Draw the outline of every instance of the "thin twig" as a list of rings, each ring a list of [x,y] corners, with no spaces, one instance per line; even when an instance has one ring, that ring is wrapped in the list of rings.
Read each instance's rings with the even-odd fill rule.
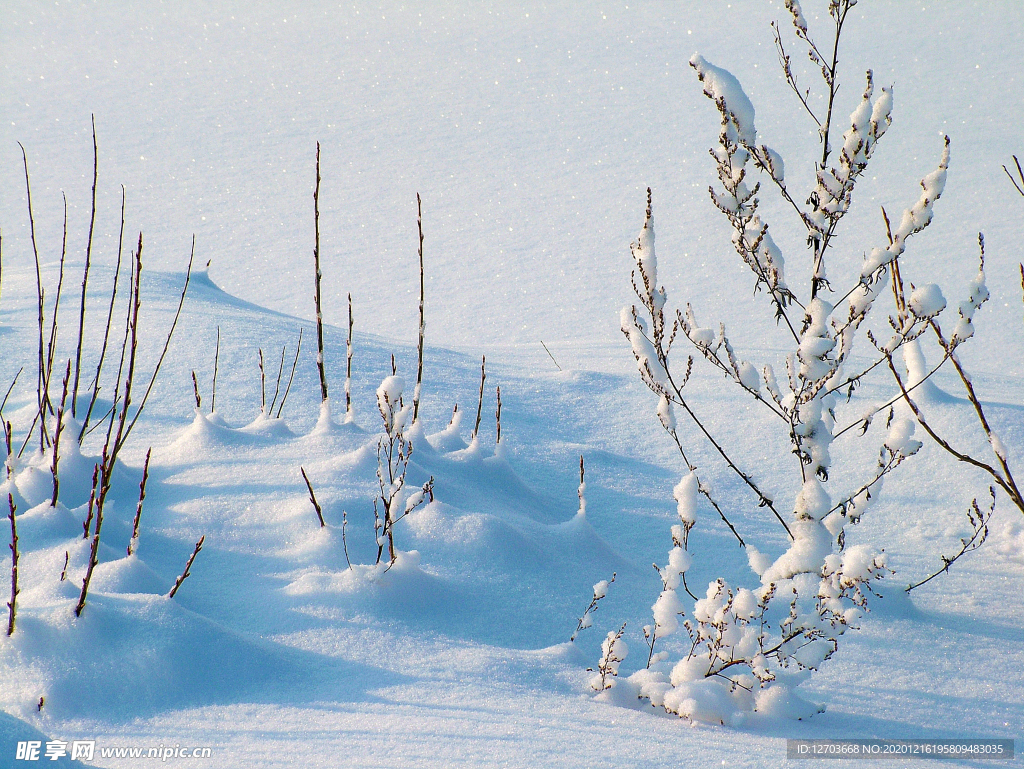
[[[215,352],[215,362],[213,374],[210,412],[212,415],[215,411],[215,405],[216,387],[219,362],[219,357],[220,339],[221,335],[220,331],[220,327],[218,324]]]
[[[94,473],[93,491],[90,500],[89,516],[95,515],[95,523],[87,568],[80,594],[75,610],[76,617],[80,617],[84,611],[91,579],[98,561],[99,546],[103,519],[103,508],[106,492],[109,487],[109,475],[113,465],[105,444],[99,468],[99,475],[101,479],[99,485],[99,492],[97,496],[97,472]],[[86,524],[86,537],[88,537],[88,518]]]
[[[1019,493],[993,467],[969,455],[955,449],[932,428],[917,405],[910,397],[908,388],[904,384],[896,367],[890,357],[889,364],[890,370],[898,385],[904,400],[911,409],[918,422],[935,442],[946,451],[960,461],[978,468],[989,474],[993,479],[1011,498],[1016,506],[1021,507],[1016,501],[1019,497]]]
[[[83,342],[87,287],[90,268],[94,229],[96,214],[96,201],[98,174],[98,148],[96,136],[95,115],[91,115],[94,156],[94,172],[92,189],[90,222],[83,275],[75,366],[74,380],[72,394],[72,415],[76,417],[76,404],[80,377],[82,346]]]
[[[282,397],[281,405],[278,408],[277,417],[280,418],[291,387],[294,376],[301,347],[303,329],[300,326],[300,331],[295,356],[293,360],[293,364],[286,389]]]
[[[1022,170],[1021,164],[1016,155],[1012,155],[1020,181],[1020,183],[1015,179],[1005,164],[1002,167],[1004,171],[1020,195],[1024,196],[1024,170]]]
[[[267,416],[271,416],[277,403],[277,399],[280,392],[280,385],[283,373],[283,368],[286,352],[286,345],[283,345],[279,366],[279,371],[276,379],[275,390]]]
[[[500,385],[496,389],[496,399],[497,403],[496,408],[496,444],[501,444],[501,412],[502,406]],[[581,462],[582,464],[582,457]]]
[[[266,394],[265,381],[264,358],[262,348],[258,348],[258,363],[260,375],[261,387],[261,412],[264,416],[266,413],[266,402],[265,398]]]
[[[25,367],[21,367],[15,376],[2,401],[0,401],[0,422],[2,422],[2,414],[4,406],[6,406],[7,401],[17,381]]]
[[[144,465],[137,507],[133,523],[133,533],[127,548],[127,555],[130,557],[137,548],[140,530],[140,522],[146,491],[146,486],[148,479],[150,461],[152,449],[151,446],[147,452]]]
[[[191,272],[195,250],[195,238],[193,234],[190,258],[188,264],[184,283],[179,300],[178,306],[170,328],[167,334],[162,351],[137,411],[122,439],[126,441],[144,409],[154,385],[172,339],[178,321],[180,316],[190,282]]]
[[[182,574],[178,577],[169,593],[168,598],[173,598],[181,585],[190,574],[190,570],[196,557],[202,548],[205,540],[205,535],[202,535],[198,541],[193,552],[189,558]]]
[[[56,507],[59,489],[59,477],[58,470],[60,442],[60,437],[64,427],[63,420],[68,393],[68,389],[71,370],[71,360],[68,358],[65,376],[63,380],[63,388],[61,400],[58,411],[54,437],[51,470],[53,484],[50,507]]]
[[[67,250],[67,202],[66,195],[62,193],[64,206],[62,248],[59,267],[58,283],[51,321],[51,325],[46,356],[46,370],[44,384],[44,391],[49,392],[57,341],[59,305],[61,300]]]
[[[987,512],[982,514],[976,498],[972,500],[967,512],[968,519],[972,526],[973,531],[971,537],[961,538],[961,548],[954,556],[939,556],[944,564],[941,568],[924,579],[909,585],[904,589],[907,593],[929,582],[943,573],[947,573],[951,565],[961,557],[967,553],[977,549],[986,541],[989,531],[988,524],[994,512],[996,498],[994,486],[989,488],[992,501]]]
[[[11,598],[8,604],[9,616],[7,635],[12,636],[15,627],[17,604],[17,597],[20,591],[18,584],[18,570],[19,556],[18,539],[16,520],[16,506],[13,500],[13,496],[9,492],[8,496],[9,508],[9,518],[11,530],[11,542],[9,546],[12,553],[11,592]]]
[[[311,503],[312,503],[316,512],[321,528],[326,526],[321,507],[315,496],[314,490],[308,477],[304,470],[301,466],[300,470],[308,490]]]
[[[418,213],[417,220],[419,240],[418,252],[419,258],[419,275],[420,279],[419,286],[419,322],[417,356],[417,377],[414,391],[413,414],[413,422],[417,422],[421,395],[423,372],[423,361],[425,326],[424,309],[424,275],[423,246],[424,238],[423,234],[421,200],[419,193],[417,193],[417,209]]]
[[[346,407],[346,418],[352,420],[351,382],[353,351],[353,321],[352,296],[350,292],[348,294],[348,329],[346,343],[346,380],[345,385]]]
[[[484,388],[484,384],[486,379],[485,362],[485,356],[482,356],[481,367],[481,375],[478,400],[478,406],[474,429],[472,435],[473,441],[477,438],[482,412],[482,403]]]
[[[321,388],[322,402],[326,402],[328,398],[328,390],[324,365],[323,323],[322,316],[321,291],[320,244],[319,215],[319,194],[321,178],[320,173],[320,145],[317,141],[316,150],[316,183],[314,193],[314,213],[315,235],[314,260],[315,266],[315,303],[317,327],[317,342],[318,348],[317,362]]]
[[[83,523],[83,539],[88,539],[94,515],[97,487],[98,489],[98,479],[100,468],[100,464],[95,464],[92,479],[90,496],[87,507],[87,516]]]
[[[347,545],[347,537],[346,533],[347,525],[347,512],[343,510],[343,524],[342,529],[343,547],[344,553],[348,567],[351,571],[353,568],[349,555]]]
[[[543,341],[544,340],[539,340],[542,346],[558,369],[559,371],[563,371],[561,367],[555,359],[551,352]]]
[[[35,263],[37,290],[38,349],[37,396],[39,414],[43,412],[46,396],[44,392],[44,371],[45,367],[44,354],[44,334],[43,330],[44,320],[44,294],[42,286],[40,263],[36,237],[27,154],[23,145],[19,141],[19,146],[22,150],[25,174],[27,202],[30,224],[30,231]],[[42,444],[46,429],[45,420],[41,420],[40,439]]]
[[[92,412],[99,395],[101,374],[106,355],[115,304],[122,261],[123,243],[125,224],[126,191],[122,184],[121,220],[117,258],[113,283],[101,351],[97,364],[96,372],[93,384],[93,391],[90,401],[78,438],[79,444],[89,432],[88,426]]]

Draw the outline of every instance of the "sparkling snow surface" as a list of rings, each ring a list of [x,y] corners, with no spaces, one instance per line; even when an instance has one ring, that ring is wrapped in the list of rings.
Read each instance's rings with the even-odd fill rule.
[[[126,185],[126,251],[145,232],[141,369],[150,372],[175,309],[194,232],[196,267],[181,321],[157,385],[115,477],[91,599],[80,620],[72,612],[88,554],[81,528],[99,431],[63,471],[61,505],[49,508],[49,474],[30,468],[17,480],[22,590],[15,636],[0,635],[0,767],[12,765],[17,740],[96,739],[99,746],[209,745],[215,767],[373,766],[783,766],[786,737],[1017,738],[1024,736],[1024,517],[1001,497],[986,545],[907,598],[902,588],[934,571],[970,532],[964,513],[972,498],[987,501],[987,477],[953,462],[929,442],[894,475],[847,543],[884,547],[894,574],[835,655],[799,691],[826,711],[804,722],[761,716],[733,728],[691,724],[634,702],[596,702],[588,686],[605,634],[627,620],[625,675],[644,665],[641,632],[661,588],[651,562],[665,562],[686,469],[658,421],[658,401],[639,382],[618,313],[631,300],[629,243],[642,226],[649,185],[658,222],[659,274],[672,309],[690,304],[712,330],[723,320],[751,381],[769,360],[779,374],[787,340],[731,247],[729,226],[708,201],[719,118],[688,63],[696,51],[737,78],[755,108],[758,139],[783,156],[788,186],[802,199],[813,186],[818,131],[781,78],[769,21],[791,28],[783,3],[241,3],[5,2],[0,17],[0,224],[3,264],[0,322],[0,391],[26,366],[3,414],[22,437],[35,412],[36,296],[20,143],[27,151],[46,299],[56,290],[65,191],[68,201],[68,259],[59,361],[71,354],[90,206],[93,112],[99,141],[98,211],[88,309],[94,332],[106,309]],[[844,31],[837,145],[871,67],[877,88],[893,85],[893,116],[843,221],[828,278],[838,286],[858,277],[864,254],[887,244],[880,206],[894,222],[917,201],[949,134],[951,160],[932,226],[910,241],[901,266],[923,315],[946,303],[947,329],[977,274],[977,232],[985,232],[987,302],[973,318],[974,335],[960,351],[998,436],[991,444],[1013,462],[1024,455],[1024,343],[1019,266],[1023,203],[1000,168],[1022,152],[1024,9],[1016,2],[931,3],[861,0]],[[435,498],[394,527],[401,558],[385,576],[373,570],[379,386],[391,373],[391,353],[409,394],[415,381],[418,286],[416,192],[423,198],[427,344],[420,434],[415,435],[408,485],[435,479]],[[750,396],[698,362],[688,391],[715,432],[752,474],[789,506],[796,493],[786,438],[765,432]],[[676,412],[694,459],[752,545],[749,562],[766,566],[786,550],[785,534]],[[740,585],[757,585],[745,553],[701,498],[690,543],[692,586],[726,573]],[[313,186],[315,143],[321,142],[320,232],[331,421],[320,419],[313,299]],[[958,447],[992,451],[949,371],[919,390]],[[787,284],[806,287],[812,270],[801,229],[764,183],[762,214],[785,258]],[[271,397],[283,344],[286,378],[301,326],[302,354],[282,420],[261,416],[257,348],[264,350]],[[862,441],[850,434],[832,446],[834,466],[851,466],[850,483],[872,467],[887,430],[880,416]],[[353,422],[344,423],[346,293],[354,305]],[[125,557],[147,447],[154,451],[137,555]],[[567,642],[598,581],[618,576],[574,645]],[[881,377],[861,389],[847,419],[894,394]],[[165,597],[201,534],[207,540],[178,596]],[[217,327],[222,331],[215,416],[207,415]],[[488,358],[480,436],[473,443],[481,354]],[[0,519],[0,596],[7,601],[7,518]],[[810,30],[825,36],[824,1],[803,3]],[[298,468],[308,472],[328,524],[320,528]],[[586,514],[578,516],[579,454],[586,458]],[[495,384],[502,388],[502,445],[495,449]],[[138,762],[95,758],[95,766],[138,766]],[[205,401],[195,416],[191,373]],[[937,360],[906,362],[918,376]]]

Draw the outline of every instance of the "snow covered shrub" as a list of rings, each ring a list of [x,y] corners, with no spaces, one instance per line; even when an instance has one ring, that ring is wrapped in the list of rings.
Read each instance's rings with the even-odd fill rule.
[[[377,474],[379,485],[379,496],[374,500],[375,524],[378,548],[377,563],[382,561],[384,547],[387,546],[389,563],[393,564],[397,556],[394,541],[393,527],[399,521],[433,496],[433,477],[421,487],[410,493],[405,488],[405,479],[414,446],[407,437],[407,430],[411,426],[413,406],[404,404],[403,398],[404,382],[399,376],[393,375],[384,379],[377,391],[377,404],[383,423],[383,433],[378,440],[377,453]]]
[[[921,196],[885,234],[884,246],[865,245],[859,270],[837,263],[836,273],[851,275],[840,289],[827,272],[838,228],[852,203],[854,189],[891,122],[893,95],[889,88],[876,89],[870,70],[839,147],[833,147],[838,51],[843,27],[856,0],[829,0],[828,11],[834,36],[826,50],[814,43],[798,0],[786,0],[795,32],[824,81],[826,114],[817,116],[797,84],[777,26],[776,41],[785,77],[820,130],[820,155],[814,158],[816,183],[806,196],[788,188],[783,157],[758,139],[753,105],[734,76],[697,54],[689,62],[722,119],[718,141],[711,151],[720,185],[710,190],[712,203],[730,223],[734,250],[752,272],[755,292],[763,290],[774,318],[791,343],[791,350],[780,362],[758,366],[738,356],[723,324],[703,327],[691,305],[666,316],[667,292],[659,284],[650,190],[644,227],[631,248],[635,264],[633,287],[640,304],[623,308],[620,327],[630,342],[642,381],[658,397],[656,416],[677,447],[688,471],[674,491],[680,522],[672,530],[673,547],[661,572],[662,591],[653,607],[654,623],[643,630],[649,647],[648,665],[630,678],[641,698],[683,717],[717,723],[734,723],[752,710],[801,717],[815,712],[792,688],[834,654],[840,640],[866,609],[872,583],[887,572],[885,553],[864,544],[846,546],[847,525],[857,523],[879,497],[885,477],[920,449],[913,413],[896,398],[886,404],[848,405],[862,379],[902,354],[909,374],[908,390],[921,384],[931,372],[917,370],[918,341],[947,306],[937,285],[919,285],[890,323],[887,340],[865,322],[897,273],[908,239],[930,224],[933,205],[943,191],[949,157],[948,137],[937,168],[921,181]],[[789,443],[795,459],[791,484],[775,491],[743,467],[709,429],[686,390],[695,357],[703,360],[752,397]],[[751,502],[772,516],[789,540],[786,551],[770,558],[744,539],[699,473],[675,420],[679,409],[751,496]],[[688,540],[702,496],[743,548],[758,583],[746,588],[718,577],[699,598],[685,584],[691,561]],[[761,185],[749,179],[755,169],[778,193],[802,223],[809,252],[809,283],[803,291],[787,281],[783,253],[759,212]],[[867,435],[874,416],[885,413],[887,433],[880,441],[876,467],[851,488],[836,490],[830,448],[842,436]],[[967,327],[984,294],[982,281],[961,308],[960,326]],[[683,630],[687,636],[676,654],[658,644]],[[679,366],[674,344],[687,342],[693,353]],[[854,366],[853,352],[859,344],[871,362]],[[794,495],[789,509],[776,502],[784,490]],[[691,609],[684,607],[680,588],[695,598]],[[748,432],[759,444],[758,427]]]
[[[602,643],[602,655],[594,675],[591,680],[591,687],[598,692],[606,691],[614,687],[620,664],[626,657],[628,653],[628,646],[622,638],[626,626],[624,622],[617,631],[609,631],[605,639]]]

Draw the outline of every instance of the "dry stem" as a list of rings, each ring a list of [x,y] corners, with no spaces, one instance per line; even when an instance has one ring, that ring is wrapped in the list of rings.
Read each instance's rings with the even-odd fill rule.
[[[141,479],[139,498],[133,524],[133,531],[131,539],[127,548],[127,555],[131,556],[137,547],[140,530],[140,522],[146,491],[146,486],[148,479],[148,471],[151,455],[152,448],[150,447],[147,452],[144,464],[142,480]]]
[[[190,570],[197,555],[202,548],[205,540],[205,535],[203,535],[196,544],[195,548],[188,560],[185,568],[183,572],[176,580],[167,598],[173,598],[183,582],[190,574]]]
[[[472,435],[474,441],[477,437],[481,418],[482,408],[482,401],[484,389],[484,384],[486,379],[485,362],[485,356],[482,356],[481,367],[481,375],[478,400],[478,406],[474,429]]]
[[[95,116],[92,114],[92,131],[94,154],[94,171],[92,189],[90,222],[83,275],[75,365],[74,381],[72,392],[72,415],[76,416],[76,403],[80,377],[82,349],[86,308],[86,297],[91,258],[96,211],[96,198],[98,175],[98,149],[95,124]]]
[[[417,192],[417,205],[418,215],[417,220],[419,239],[418,253],[419,257],[419,275],[420,279],[419,286],[419,311],[418,354],[417,377],[414,392],[413,415],[413,422],[417,421],[420,401],[423,372],[423,361],[425,326],[424,309],[424,277],[423,244],[424,240],[422,222],[421,198]]]
[[[317,337],[318,351],[317,362],[321,388],[322,402],[326,402],[328,398],[328,390],[324,365],[323,323],[322,318],[320,252],[319,209],[320,169],[320,145],[317,141],[316,162],[316,183],[314,194],[315,242],[314,252],[315,274],[315,302],[317,326]]]
[[[11,599],[7,605],[9,610],[9,618],[7,634],[9,637],[13,634],[15,627],[17,596],[20,591],[18,585],[18,564],[19,560],[18,539],[16,520],[16,507],[13,500],[13,496],[9,492],[8,496],[9,506],[9,518],[11,530],[11,542],[9,546],[12,553],[12,576]]]
[[[315,496],[314,490],[308,477],[304,470],[304,468],[300,467],[300,471],[306,484],[309,494],[310,500],[313,505],[317,515],[321,528],[326,526],[321,507]]]

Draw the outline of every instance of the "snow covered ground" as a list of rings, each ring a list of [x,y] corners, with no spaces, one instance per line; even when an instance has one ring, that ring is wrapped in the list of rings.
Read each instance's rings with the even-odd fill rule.
[[[619,332],[619,308],[631,300],[629,243],[642,226],[647,186],[653,187],[661,274],[672,306],[693,302],[706,322],[726,321],[742,356],[777,357],[787,342],[732,250],[729,229],[707,199],[718,118],[687,63],[695,50],[737,76],[756,105],[759,134],[784,156],[792,189],[810,189],[818,136],[780,76],[768,21],[786,21],[782,3],[568,4],[135,4],[6,3],[2,33],[0,388],[26,367],[3,412],[22,439],[35,412],[36,291],[19,140],[28,155],[44,286],[55,292],[66,192],[69,252],[58,359],[71,355],[90,206],[92,155],[89,114],[96,114],[100,177],[86,358],[93,366],[117,250],[121,186],[126,185],[126,244],[145,232],[141,369],[148,377],[172,320],[194,232],[196,267],[179,326],[151,400],[115,472],[97,570],[83,617],[72,614],[89,553],[81,531],[100,431],[63,464],[60,505],[49,507],[50,475],[22,463],[15,486],[22,559],[17,631],[0,637],[0,766],[12,765],[17,741],[95,739],[98,746],[210,746],[213,758],[167,761],[180,766],[777,766],[785,763],[786,738],[1020,738],[1024,724],[1024,519],[1002,498],[986,545],[907,598],[901,588],[933,572],[966,532],[963,510],[988,484],[928,444],[887,482],[881,500],[848,539],[886,549],[892,570],[871,610],[800,692],[826,710],[805,722],[762,716],[730,727],[697,725],[634,702],[596,702],[587,686],[605,634],[627,621],[625,674],[643,666],[643,637],[676,516],[672,490],[685,471]],[[976,232],[985,231],[990,300],[962,356],[1012,460],[1024,447],[1024,359],[1016,226],[1024,206],[999,167],[1023,151],[1024,85],[1019,65],[1024,13],[1017,3],[864,2],[857,4],[844,37],[840,116],[851,112],[869,66],[878,85],[895,85],[894,120],[857,192],[837,250],[856,272],[864,251],[885,238],[878,206],[895,213],[912,204],[950,135],[952,162],[933,226],[916,237],[905,262],[907,280],[938,282],[954,305],[976,272]],[[409,485],[435,478],[435,500],[395,526],[400,561],[379,579],[360,566],[373,561],[378,386],[395,361],[410,390],[416,375],[416,192],[422,194],[428,314],[422,436],[415,437]],[[750,437],[749,398],[698,365],[690,396],[737,460],[789,501],[787,445]],[[694,436],[696,463],[725,500],[735,525],[772,557],[786,549],[784,533]],[[328,373],[334,421],[320,422],[312,296],[314,142],[322,142],[321,219]],[[691,587],[724,575],[754,587],[744,554],[708,508],[691,536]],[[301,327],[303,348],[282,420],[260,419],[259,347],[273,380],[283,344],[290,360]],[[941,371],[934,406],[943,428],[976,451],[985,445],[953,377]],[[803,234],[767,194],[765,208],[794,286],[810,280]],[[346,293],[355,303],[354,423],[344,423]],[[137,555],[126,559],[144,455],[154,451]],[[567,644],[596,581],[618,574],[589,629]],[[879,440],[835,448],[836,461],[871,466]],[[470,447],[482,354],[488,358],[480,442]],[[165,598],[200,536],[207,539],[178,595]],[[586,517],[576,517],[579,455],[587,467]],[[221,335],[215,418],[207,417],[218,327]],[[329,524],[320,529],[299,469],[308,473]],[[495,449],[495,385],[501,385],[503,446]],[[889,398],[891,384],[866,381],[865,400]],[[94,766],[135,766],[137,762],[96,756]],[[205,402],[195,417],[192,371]],[[824,10],[807,0],[811,29]],[[458,402],[462,426],[445,429]],[[346,568],[342,531],[356,570]]]

